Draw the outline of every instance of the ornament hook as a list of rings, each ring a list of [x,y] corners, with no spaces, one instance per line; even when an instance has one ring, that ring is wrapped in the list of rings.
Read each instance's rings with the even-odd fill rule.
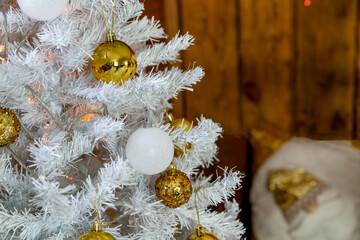
[[[203,230],[203,228],[201,224],[200,223],[200,219],[199,210],[198,208],[196,199],[198,191],[203,187],[201,186],[199,186],[194,192],[194,196],[195,206],[197,214],[198,222],[198,227],[196,229],[196,233],[198,237],[203,237],[205,234]]]
[[[105,226],[103,227],[108,228],[108,226],[102,222],[99,218],[100,206],[100,197],[98,197],[98,190],[96,190],[95,203],[95,219],[93,224],[92,225],[92,231],[97,232],[101,232],[102,230],[102,226]]]
[[[115,34],[113,33],[114,25],[114,10],[112,10],[112,22],[111,29],[109,29],[107,25],[106,20],[104,9],[102,3],[102,1],[100,0],[100,4],[102,12],[105,25],[106,29],[108,33],[107,36],[108,42],[113,42],[115,39]],[[113,40],[109,41],[109,35],[111,40],[112,39]],[[114,3],[114,0],[111,1]]]
[[[174,119],[174,117],[172,113],[170,113],[165,109],[164,108],[165,118],[165,119],[167,123],[171,123]]]
[[[115,41],[116,39],[116,37],[115,33],[111,30],[109,31],[108,31],[107,35],[106,33],[107,42],[111,43]]]

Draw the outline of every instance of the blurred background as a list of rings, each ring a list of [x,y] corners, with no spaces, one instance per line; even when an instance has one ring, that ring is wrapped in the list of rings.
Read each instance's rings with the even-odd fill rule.
[[[174,115],[194,120],[202,115],[221,124],[224,130],[224,137],[218,141],[220,166],[236,167],[247,175],[242,189],[236,197],[243,209],[241,218],[248,230],[247,237],[251,240],[251,216],[248,198],[252,178],[263,162],[287,140],[294,135],[315,139],[357,139],[360,131],[357,123],[359,118],[359,66],[360,62],[359,33],[360,0],[327,1],[317,0],[226,0],[222,1],[210,0],[145,0],[145,14],[159,19],[170,37],[174,36],[180,29],[180,33],[188,32],[195,37],[195,44],[181,55],[182,62],[176,65],[186,69],[192,67],[194,62],[204,68],[206,75],[202,81],[196,85],[193,92],[183,93],[174,103]],[[215,168],[208,171],[215,173],[219,170]]]

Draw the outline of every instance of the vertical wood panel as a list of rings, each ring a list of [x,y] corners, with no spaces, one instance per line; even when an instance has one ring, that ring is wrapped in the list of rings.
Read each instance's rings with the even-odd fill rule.
[[[155,19],[160,20],[160,23],[163,24],[165,23],[165,17],[164,4],[164,0],[146,0],[145,2],[144,0],[144,5],[145,9],[144,14],[148,16],[150,19],[153,15],[155,18]]]
[[[178,4],[178,0],[144,0],[145,10],[144,14],[150,17],[154,16],[156,20],[160,20],[160,23],[165,30],[165,33],[169,36],[168,39],[169,40],[179,32],[181,28],[179,21],[179,17],[180,11]],[[185,93],[182,92],[178,94],[177,98],[172,100],[173,107],[172,112],[174,116],[179,117],[186,116],[186,113],[184,104],[185,100],[184,97]],[[167,65],[168,68],[177,67],[182,68],[181,61],[176,63]]]
[[[355,139],[359,139],[360,137],[360,1],[358,0],[356,4],[357,4],[356,11],[357,9],[356,16],[356,40],[355,44],[356,44],[354,48],[356,53],[355,67],[356,67],[355,71],[354,90],[354,106],[354,118],[353,122],[354,126],[353,138]]]
[[[165,29],[166,33],[169,37],[169,40],[173,37],[180,31],[181,31],[180,18],[180,13],[181,13],[178,0],[164,0],[164,8],[165,14],[164,12],[165,18]],[[173,99],[172,101],[173,107],[172,113],[176,116],[178,117],[182,116],[186,116],[185,100],[186,94],[185,92],[182,92],[178,94],[177,99]],[[183,68],[183,66],[182,62],[176,62],[178,63],[171,64],[170,68],[171,67],[174,67]],[[181,56],[184,54],[180,52]]]
[[[240,127],[239,110],[238,61],[238,57],[236,17],[237,12],[235,0],[227,0],[221,3],[216,0],[181,0],[182,16],[181,14],[183,32],[189,31],[195,38],[195,45],[189,50],[184,52],[184,64],[185,68],[192,67],[194,62],[204,68],[206,74],[203,80],[195,86],[193,93],[187,93],[186,98],[187,114],[191,120],[203,114],[208,117],[221,124],[227,134],[239,135]]]
[[[241,42],[241,76],[243,84],[244,106],[244,116],[245,128],[249,131],[256,126],[260,126],[264,128],[274,129],[278,132],[288,133],[292,128],[292,100],[294,80],[292,75],[294,66],[294,57],[293,44],[294,40],[293,11],[293,5],[295,1],[281,0],[258,0],[254,1],[248,0],[240,1]]]
[[[165,0],[163,1],[164,7],[165,25],[166,33],[171,37],[175,36],[180,30],[179,16],[180,12],[178,1],[179,0]]]
[[[297,123],[300,135],[317,138],[351,138],[353,125],[353,106],[355,70],[355,65],[356,13],[357,9],[356,4],[356,0],[343,0],[341,1],[312,1],[311,7],[305,8],[299,0],[298,35],[298,53],[299,57],[298,62],[298,101],[299,105],[298,114],[299,118]]]

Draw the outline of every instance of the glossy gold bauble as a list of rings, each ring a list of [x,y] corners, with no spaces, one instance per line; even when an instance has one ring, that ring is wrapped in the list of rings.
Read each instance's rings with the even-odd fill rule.
[[[219,240],[215,235],[209,232],[203,230],[203,228],[200,224],[199,227],[196,228],[196,232],[191,235],[186,239],[188,240]]]
[[[170,125],[172,127],[175,129],[176,128],[182,128],[184,133],[185,132],[191,130],[192,126],[192,123],[184,118],[179,118],[171,120]],[[187,152],[191,149],[192,145],[190,142],[187,143],[180,147],[181,146],[174,145],[174,157],[180,157],[184,155],[184,149],[186,153]]]
[[[98,232],[94,231],[85,234],[78,239],[79,240],[116,240],[113,236],[108,233],[104,232]]]
[[[192,126],[192,123],[186,119],[184,118],[179,118],[175,119],[172,113],[170,113],[166,110],[164,110],[165,114],[165,119],[167,123],[169,123],[172,128],[172,131],[177,128],[181,128],[183,133],[184,132],[191,130]],[[187,152],[191,149],[192,145],[193,144],[189,143],[189,142],[181,146],[175,145],[174,146],[174,157],[176,158],[180,157],[184,155],[184,149],[186,153]]]
[[[182,128],[183,130],[183,132],[188,131],[192,128],[192,123],[184,118],[178,118],[176,119],[175,119],[170,122],[170,126],[172,126],[174,128]]]
[[[0,108],[0,147],[8,146],[16,140],[20,133],[21,127],[20,123],[15,114],[9,110],[5,108]]]
[[[120,85],[132,77],[135,73],[137,65],[136,57],[134,52],[128,45],[121,41],[115,40],[115,35],[110,36],[110,38],[108,34],[108,40],[97,47],[94,51],[90,64],[92,72],[96,79],[107,83],[114,82]]]
[[[192,187],[190,179],[186,175],[186,174],[178,170],[171,168],[159,176],[156,181],[155,185],[156,195],[160,201],[162,199],[162,203],[170,208],[176,208],[184,204],[188,201],[191,196],[192,192]]]
[[[177,146],[179,145],[174,145],[174,157],[180,157],[184,155],[184,153],[183,149],[185,149],[185,152],[187,152],[191,149],[192,145],[192,144],[188,142],[181,147]]]
[[[195,233],[191,235],[186,239],[189,240],[220,240],[213,234],[205,231],[204,235],[202,236],[198,236],[197,233]]]
[[[102,227],[103,223],[100,220],[96,219],[93,224],[92,227],[92,232],[87,233],[81,236],[78,240],[116,240],[113,236],[108,233],[102,231]]]
[[[184,118],[179,118],[175,119],[172,113],[170,113],[166,110],[164,110],[165,114],[165,118],[166,122],[168,122],[172,128],[183,128],[183,132],[188,131],[192,128],[192,123],[186,119]]]

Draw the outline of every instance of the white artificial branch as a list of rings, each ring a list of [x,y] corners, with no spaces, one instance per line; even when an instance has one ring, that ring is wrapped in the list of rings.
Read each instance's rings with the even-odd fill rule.
[[[179,35],[179,32],[174,38],[167,43],[160,43],[156,44],[149,48],[139,53],[137,57],[138,63],[138,69],[141,70],[148,66],[155,66],[159,64],[162,64],[170,62],[174,62],[178,60],[179,51],[186,49],[193,44],[194,38],[187,33],[184,35]]]
[[[245,230],[237,218],[240,209],[237,204],[228,200],[240,186],[243,175],[238,172],[225,170],[225,174],[214,181],[200,171],[201,167],[208,167],[218,161],[216,141],[222,134],[221,126],[201,116],[190,131],[184,132],[179,129],[172,129],[164,122],[162,109],[171,107],[171,100],[184,90],[192,91],[194,85],[202,79],[204,72],[201,67],[194,67],[188,70],[174,68],[158,71],[159,65],[179,61],[179,52],[190,47],[194,41],[190,34],[177,35],[166,43],[158,41],[167,37],[158,20],[143,16],[144,4],[138,0],[74,0],[61,15],[51,20],[38,22],[26,16],[20,9],[10,8],[6,13],[8,35],[18,37],[9,39],[6,61],[0,64],[0,101],[2,105],[17,113],[30,138],[23,131],[10,148],[37,174],[34,178],[17,168],[6,149],[0,149],[0,235],[0,239],[28,240],[43,239],[66,240],[79,238],[82,234],[90,231],[90,226],[95,217],[96,199],[100,199],[101,205],[99,211],[101,220],[106,223],[111,222],[111,227],[103,230],[112,234],[115,238],[132,240],[179,239],[179,234],[184,238],[194,231],[197,221],[193,197],[185,204],[176,209],[167,208],[156,196],[154,186],[157,175],[151,176],[143,175],[129,165],[125,152],[127,140],[132,133],[144,124],[146,118],[153,127],[159,127],[169,134],[175,144],[184,148],[188,142],[192,147],[180,158],[175,159],[178,169],[187,174],[192,181],[193,187],[204,186],[199,193],[200,216],[203,225],[221,239],[239,239]],[[106,30],[100,2],[102,3],[107,25],[111,28],[111,17],[114,12],[114,30],[118,39],[128,44],[136,52],[138,67],[135,75],[121,86],[96,80],[90,70],[89,61],[95,48],[105,41]],[[206,210],[209,205],[215,205],[225,201],[225,212],[219,213]],[[110,220],[107,211],[111,207],[119,216],[114,220]],[[0,26],[4,29],[4,17],[0,14]],[[67,174],[81,179],[66,179]],[[90,112],[92,119],[83,119]],[[132,220],[131,224],[119,220]]]

